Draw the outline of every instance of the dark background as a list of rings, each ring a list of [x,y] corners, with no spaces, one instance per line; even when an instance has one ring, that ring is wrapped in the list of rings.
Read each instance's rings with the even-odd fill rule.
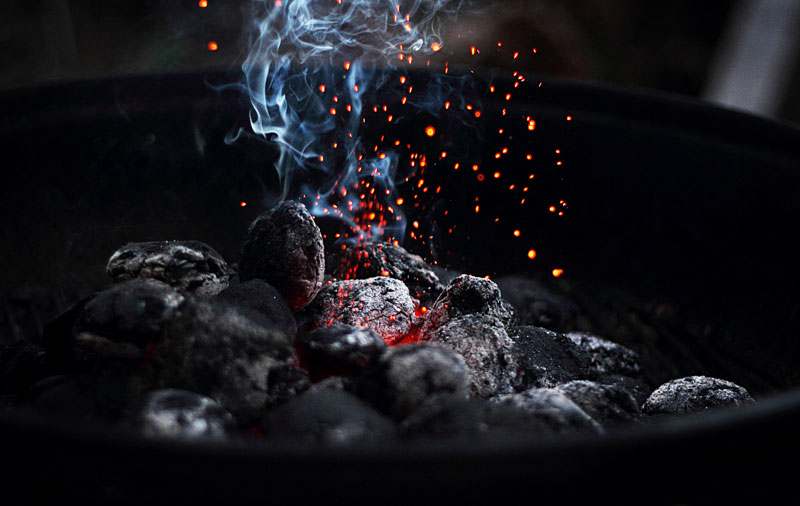
[[[470,43],[485,48],[502,39],[507,46],[538,47],[539,55],[525,71],[557,77],[604,81],[626,86],[643,87],[702,97],[710,82],[714,63],[724,47],[725,33],[736,33],[735,8],[744,4],[782,4],[782,0],[673,0],[665,2],[644,2],[637,0],[507,0],[476,2],[484,7],[480,13],[464,15],[457,25],[449,27],[446,37],[454,64],[467,59]],[[197,0],[150,0],[100,2],[93,0],[5,0],[0,7],[0,90],[24,87],[47,81],[73,80],[130,74],[175,73],[201,70],[236,69],[245,55],[248,14],[254,2],[246,0],[208,0],[207,8],[200,8]],[[800,118],[791,93],[784,93],[772,114],[787,119]],[[217,52],[207,50],[209,40],[220,44]],[[487,56],[486,64],[503,65]]]

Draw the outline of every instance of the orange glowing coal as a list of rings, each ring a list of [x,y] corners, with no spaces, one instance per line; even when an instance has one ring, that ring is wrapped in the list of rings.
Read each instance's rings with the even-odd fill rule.
[[[207,45],[207,49],[211,52],[217,52],[219,49],[219,44],[215,41],[211,40],[213,41],[209,41]]]
[[[426,136],[430,137],[434,137],[436,133],[436,130],[434,126],[430,125],[426,127],[424,131]]]

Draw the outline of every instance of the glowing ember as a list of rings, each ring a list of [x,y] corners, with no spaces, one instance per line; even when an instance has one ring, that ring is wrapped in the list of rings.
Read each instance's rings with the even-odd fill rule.
[[[430,137],[434,137],[436,133],[436,130],[434,126],[430,125],[426,127],[424,131],[426,136]]]
[[[554,268],[552,271],[552,276],[556,278],[562,277],[564,273],[564,270],[560,268]]]
[[[207,49],[211,52],[217,52],[219,49],[219,44],[215,41],[212,40],[207,43]]]

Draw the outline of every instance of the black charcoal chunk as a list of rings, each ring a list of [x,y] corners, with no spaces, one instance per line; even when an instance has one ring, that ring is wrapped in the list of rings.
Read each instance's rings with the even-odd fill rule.
[[[252,279],[263,279],[279,291],[292,309],[296,311],[307,305],[322,288],[325,268],[323,239],[319,228],[303,204],[296,202],[286,201],[259,216],[251,225],[242,252],[239,268],[239,275],[242,282]]]
[[[423,335],[423,339],[430,343],[439,345],[452,350],[462,356],[469,370],[471,394],[485,398],[513,391],[519,384],[519,366],[513,351],[514,343],[507,333],[502,321],[489,315],[472,314],[450,320]]]
[[[588,414],[584,410],[558,389],[544,388],[534,388],[523,392],[499,397],[493,400],[502,405],[512,406],[527,412],[548,426],[554,431],[560,433],[578,431],[585,431],[598,433],[602,431],[601,426]]]
[[[585,380],[577,380],[557,386],[558,389],[593,418],[604,425],[611,425],[638,420],[640,414],[639,404],[629,391],[619,386],[603,384]]]
[[[694,413],[717,408],[743,406],[755,402],[746,389],[729,381],[703,376],[691,376],[670,381],[660,386],[654,391],[643,405],[642,410],[647,415],[674,415]]]
[[[505,325],[509,324],[514,317],[512,308],[503,301],[499,288],[493,281],[483,278],[467,275],[461,275],[454,279],[446,288],[436,300],[430,309],[422,326],[422,333],[425,334],[434,330],[461,316],[468,315],[481,315],[495,318]]]
[[[509,333],[514,342],[514,353],[518,360],[522,373],[521,384],[526,387],[540,387],[547,388],[576,379],[586,379],[589,373],[588,368],[589,359],[587,355],[573,345],[571,340],[562,334],[538,327],[529,326],[510,328]]]
[[[74,331],[75,335],[85,334],[107,339],[114,343],[129,343],[140,345],[160,339],[165,327],[180,316],[186,304],[186,298],[175,289],[160,281],[144,279],[137,279],[118,284],[99,293],[84,305],[75,322]],[[85,345],[90,348],[93,343],[86,341]],[[102,346],[102,341],[98,340],[97,346]]]
[[[375,277],[362,280],[337,281],[325,286],[304,312],[306,318],[305,327],[310,330],[339,323],[374,330],[388,345],[402,340],[410,331],[414,316],[414,303],[406,286],[399,280],[383,277]]]
[[[576,305],[564,296],[558,294],[540,282],[533,279],[517,276],[509,276],[497,279],[497,283],[503,294],[504,299],[512,305],[516,313],[516,318],[520,325],[533,325],[555,330],[565,331],[573,329],[579,313]]]
[[[281,329],[289,336],[293,338],[297,332],[297,325],[291,310],[282,296],[276,289],[263,280],[254,279],[245,282],[232,284],[218,295],[217,300],[252,309],[259,312],[271,321],[273,325]]]
[[[638,354],[632,350],[616,343],[590,334],[578,332],[571,332],[566,335],[579,349],[588,355],[593,376],[610,375],[625,375],[633,377],[639,376],[641,371]]]
[[[612,385],[623,389],[627,391],[633,396],[636,401],[638,406],[642,406],[649,396],[653,391],[653,389],[647,380],[642,377],[633,377],[621,375],[604,375],[592,379],[602,384]]]
[[[379,445],[384,446],[397,438],[397,429],[393,422],[376,411],[354,396],[346,392],[331,390],[321,390],[304,394],[269,413],[265,420],[264,426],[267,439],[271,441],[283,441],[300,445],[315,445],[339,447],[357,445]]]
[[[390,348],[382,355],[375,366],[356,382],[356,389],[359,395],[383,412],[397,419],[405,418],[432,397],[445,395],[466,398],[469,390],[469,372],[462,357],[449,349],[429,344],[417,344]]]
[[[404,282],[409,289],[412,296],[417,299],[424,302],[434,300],[444,288],[436,274],[429,265],[425,263],[421,257],[410,253],[403,248],[389,243],[365,243],[343,250],[337,249],[330,260],[330,272],[337,279],[363,279],[380,276],[395,278]]]
[[[401,423],[402,435],[413,441],[435,442],[440,441],[460,441],[473,444],[478,441],[505,439],[526,436],[549,440],[558,433],[539,417],[509,404],[491,402],[479,399],[445,397],[432,398]]]
[[[311,386],[311,381],[308,374],[303,370],[290,363],[286,363],[271,367],[267,373],[265,407],[268,411],[285,403],[307,391]]]
[[[152,350],[146,364],[145,382],[155,388],[179,388],[197,392],[215,399],[235,415],[240,422],[246,423],[259,415],[267,399],[267,379],[270,368],[284,364],[292,358],[291,339],[257,312],[216,302],[196,301],[166,331],[167,337]]]
[[[135,415],[135,424],[138,431],[147,436],[189,439],[225,439],[235,425],[232,415],[212,399],[187,391],[171,389],[166,389],[153,392],[147,395]]]
[[[295,341],[295,346],[302,365],[309,371],[313,380],[317,381],[329,376],[340,375],[346,376],[355,374],[374,363],[386,348],[383,338],[370,329],[341,324],[335,324],[329,327],[322,327],[312,332],[300,335]]]
[[[139,278],[158,280],[180,290],[202,296],[210,296],[215,295],[227,287],[232,271],[224,259],[213,248],[199,241],[157,241],[153,242],[130,243],[113,252],[105,269],[114,282],[122,282]]]

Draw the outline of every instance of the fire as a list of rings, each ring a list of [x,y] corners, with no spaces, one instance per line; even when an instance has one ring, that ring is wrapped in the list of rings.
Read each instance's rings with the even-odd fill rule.
[[[426,136],[430,137],[434,137],[436,134],[436,130],[434,126],[430,125],[426,127],[424,131]]]

